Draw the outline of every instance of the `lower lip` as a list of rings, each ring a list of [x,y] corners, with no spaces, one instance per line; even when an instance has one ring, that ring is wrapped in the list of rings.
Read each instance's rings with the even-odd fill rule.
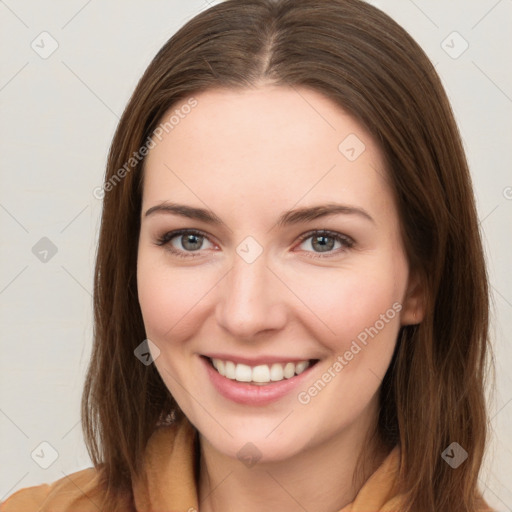
[[[239,382],[220,375],[213,367],[210,362],[205,356],[200,357],[204,366],[213,385],[222,396],[234,402],[246,405],[264,405],[276,401],[285,396],[301,385],[308,376],[315,365],[310,366],[302,373],[291,378],[263,385]]]

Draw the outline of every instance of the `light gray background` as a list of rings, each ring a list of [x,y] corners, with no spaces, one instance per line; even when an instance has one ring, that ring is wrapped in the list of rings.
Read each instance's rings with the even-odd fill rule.
[[[0,152],[1,164],[0,213],[1,239],[0,262],[1,359],[0,376],[0,501],[20,488],[52,481],[91,465],[81,435],[79,405],[86,365],[90,354],[92,330],[92,279],[101,205],[91,192],[102,183],[107,152],[119,117],[144,69],[166,40],[191,17],[209,6],[205,0],[184,1],[82,0],[43,2],[32,0],[0,0],[0,43],[2,50],[0,74]],[[512,352],[509,341],[512,328],[512,282],[511,273],[512,193],[511,148],[512,143],[511,0],[435,1],[417,0],[378,0],[373,2],[405,27],[422,46],[436,66],[452,102],[470,163],[485,242],[493,300],[493,340],[497,366],[497,392],[491,405],[491,423],[494,433],[480,484],[489,503],[501,511],[512,511]],[[57,247],[56,255],[39,253],[37,258],[31,249],[45,236]],[[59,46],[52,55],[46,55],[55,39]],[[51,463],[54,449],[59,456],[46,470],[39,466]],[[39,36],[44,30],[52,36]]]

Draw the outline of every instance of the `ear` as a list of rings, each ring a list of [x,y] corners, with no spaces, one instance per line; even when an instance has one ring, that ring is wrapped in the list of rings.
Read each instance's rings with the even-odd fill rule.
[[[405,296],[402,304],[401,319],[401,325],[415,325],[420,323],[424,319],[425,311],[425,288],[421,280],[418,272],[411,272],[409,276],[408,284]]]

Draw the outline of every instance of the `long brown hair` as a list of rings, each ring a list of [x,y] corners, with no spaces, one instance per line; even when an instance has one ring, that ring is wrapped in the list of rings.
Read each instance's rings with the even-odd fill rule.
[[[82,399],[82,416],[85,441],[95,467],[102,470],[110,511],[119,494],[130,493],[131,477],[140,473],[145,445],[161,417],[183,415],[153,365],[145,366],[134,355],[134,350],[146,337],[137,295],[136,267],[144,158],[126,165],[146,142],[170,107],[206,89],[217,87],[238,88],[254,87],[262,80],[284,86],[309,87],[324,94],[356,118],[373,135],[383,153],[401,221],[402,238],[410,266],[419,274],[425,291],[426,313],[421,324],[401,328],[394,355],[381,387],[381,408],[377,431],[386,444],[401,446],[400,489],[408,497],[404,510],[465,512],[477,510],[477,481],[484,453],[487,433],[485,386],[490,354],[488,343],[488,285],[470,176],[460,137],[446,94],[429,59],[404,29],[381,11],[359,0],[227,0],[197,15],[180,29],[155,56],[138,84],[120,120],[109,154],[94,286],[94,344]],[[470,455],[467,460],[455,470],[440,455],[454,441]]]

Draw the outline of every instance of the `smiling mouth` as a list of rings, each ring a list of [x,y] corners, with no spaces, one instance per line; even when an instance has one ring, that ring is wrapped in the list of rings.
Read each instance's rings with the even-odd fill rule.
[[[203,356],[213,368],[222,376],[238,382],[259,385],[267,385],[272,383],[290,379],[302,373],[309,368],[315,365],[320,360],[316,359],[306,360],[296,362],[261,364],[254,366],[238,363],[231,361]]]

